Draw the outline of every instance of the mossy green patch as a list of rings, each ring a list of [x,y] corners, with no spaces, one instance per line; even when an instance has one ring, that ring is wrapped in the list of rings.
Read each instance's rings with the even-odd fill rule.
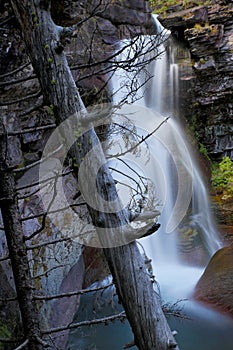
[[[212,182],[213,188],[222,193],[223,195],[222,199],[227,199],[231,197],[233,197],[233,162],[228,156],[223,158],[221,162],[219,164],[215,164],[213,165],[212,176]]]

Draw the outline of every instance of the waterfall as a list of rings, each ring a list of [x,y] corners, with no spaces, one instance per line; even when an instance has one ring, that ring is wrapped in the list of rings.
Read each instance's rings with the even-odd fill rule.
[[[113,98],[114,103],[125,101],[133,108],[137,107],[148,108],[153,114],[152,120],[148,116],[142,116],[143,120],[142,125],[137,125],[139,118],[136,123],[137,129],[142,138],[147,134],[141,130],[144,129],[150,132],[166,117],[170,116],[169,120],[157,130],[153,139],[148,139],[147,144],[156,164],[147,171],[151,180],[157,187],[157,195],[162,203],[160,207],[161,213],[159,220],[161,227],[153,236],[144,240],[144,244],[149,254],[158,263],[165,264],[179,264],[179,246],[183,244],[183,246],[202,244],[206,251],[206,258],[202,265],[206,263],[210,256],[220,247],[218,235],[210,209],[206,187],[194,153],[184,133],[179,117],[180,110],[179,105],[179,82],[186,73],[185,68],[179,69],[178,61],[180,60],[181,50],[170,38],[164,43],[154,36],[158,43],[156,50],[158,58],[148,63],[146,69],[153,78],[147,81],[147,73],[141,69],[137,72],[124,71],[124,67],[119,68],[112,78]],[[133,56],[135,42],[132,47],[128,46],[118,58],[120,62]],[[137,92],[131,95],[129,91],[132,86],[132,80],[137,86]],[[182,51],[182,59],[187,60],[189,56],[188,51]],[[142,62],[148,58],[146,53],[139,58]],[[163,29],[156,21],[157,30],[161,33]],[[161,182],[163,187],[165,181],[166,187],[160,193]],[[151,40],[151,37],[144,37],[144,40]],[[187,212],[182,212],[184,204]],[[189,199],[190,191],[190,203],[186,203]],[[147,166],[145,161],[143,168]],[[126,44],[125,40],[122,45]]]

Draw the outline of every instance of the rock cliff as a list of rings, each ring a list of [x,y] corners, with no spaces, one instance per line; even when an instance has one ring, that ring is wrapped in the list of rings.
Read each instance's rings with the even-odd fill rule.
[[[199,137],[199,141],[205,145],[212,160],[220,160],[224,156],[229,155],[233,160],[233,49],[233,5],[231,1],[210,1],[208,5],[198,6],[184,9],[180,6],[176,6],[169,8],[169,14],[158,17],[165,27],[171,30],[173,35],[178,37],[178,39],[185,42],[191,53],[192,63],[195,77],[191,83],[189,91],[189,97],[191,101],[191,108],[186,115],[188,122],[193,125]]]

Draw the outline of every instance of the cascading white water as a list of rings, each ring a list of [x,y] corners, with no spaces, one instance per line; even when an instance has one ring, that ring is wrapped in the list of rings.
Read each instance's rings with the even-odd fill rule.
[[[157,61],[154,62],[154,86],[155,94],[152,88],[147,94],[151,94],[149,100],[155,102],[149,106],[161,113],[170,113],[179,111],[178,92],[179,94],[179,68],[176,62],[176,48],[171,41],[168,44],[169,58],[166,50],[161,60],[157,63]],[[192,178],[193,184],[191,213],[189,219],[189,226],[193,229],[197,229],[201,234],[204,240],[206,247],[211,255],[220,247],[218,235],[215,227],[214,220],[211,214],[207,191],[199,167],[195,158],[196,158],[189,145],[185,142],[192,161],[192,165],[193,173]],[[162,97],[160,97],[160,101],[158,101],[158,93],[155,91],[166,91],[164,86],[166,84],[170,90],[170,98],[165,107],[161,106]],[[174,176],[170,166],[169,168],[170,160],[168,159],[169,164],[167,164],[166,179],[168,183],[174,184]],[[185,136],[179,124],[179,121],[173,119],[171,122],[174,128],[178,129],[180,139],[185,140]],[[165,78],[161,84],[160,78],[161,72],[166,72]],[[172,195],[169,201],[168,197],[168,207],[172,208],[171,200],[172,202]],[[182,155],[182,149],[179,150],[182,158],[187,155]],[[153,95],[155,95],[154,101],[153,99]],[[161,151],[157,150],[158,154]],[[177,143],[177,150],[179,146]]]
[[[160,193],[160,189],[157,185],[157,194],[163,203],[163,208],[159,220],[161,227],[155,235],[144,242],[150,255],[158,263],[165,264],[179,263],[178,244],[177,238],[181,231],[196,235],[203,241],[204,245],[210,256],[220,247],[218,236],[210,210],[207,192],[193,152],[186,139],[177,117],[179,110],[179,67],[176,61],[179,48],[169,39],[165,45],[160,42],[157,51],[159,57],[148,65],[147,69],[153,77],[149,82],[145,82],[147,76],[144,71],[139,73],[127,71],[127,73],[122,69],[117,70],[112,79],[114,102],[122,101],[127,94],[127,102],[132,102],[129,98],[129,88],[133,86],[128,79],[137,81],[137,91],[133,96],[136,104],[148,107],[154,111],[153,120],[143,116],[143,122],[145,129],[151,132],[155,124],[160,122],[166,116],[172,116],[156,133],[156,140],[147,140],[151,153],[156,155],[158,166],[151,170],[149,175],[155,186],[162,171],[166,184],[166,194]],[[187,193],[182,193],[182,187],[187,192],[192,191],[190,207],[181,223],[176,223],[176,217],[183,200],[187,197]],[[119,58],[120,62],[132,56],[136,50],[128,45]],[[157,22],[157,28],[162,31],[162,27]],[[187,60],[188,54],[183,57]]]

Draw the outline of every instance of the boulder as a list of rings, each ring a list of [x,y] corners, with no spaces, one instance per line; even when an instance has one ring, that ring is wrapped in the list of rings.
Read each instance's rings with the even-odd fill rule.
[[[227,313],[233,317],[233,246],[229,246],[221,249],[215,253],[197,284],[195,289],[194,296],[195,299],[212,305],[221,311]]]

